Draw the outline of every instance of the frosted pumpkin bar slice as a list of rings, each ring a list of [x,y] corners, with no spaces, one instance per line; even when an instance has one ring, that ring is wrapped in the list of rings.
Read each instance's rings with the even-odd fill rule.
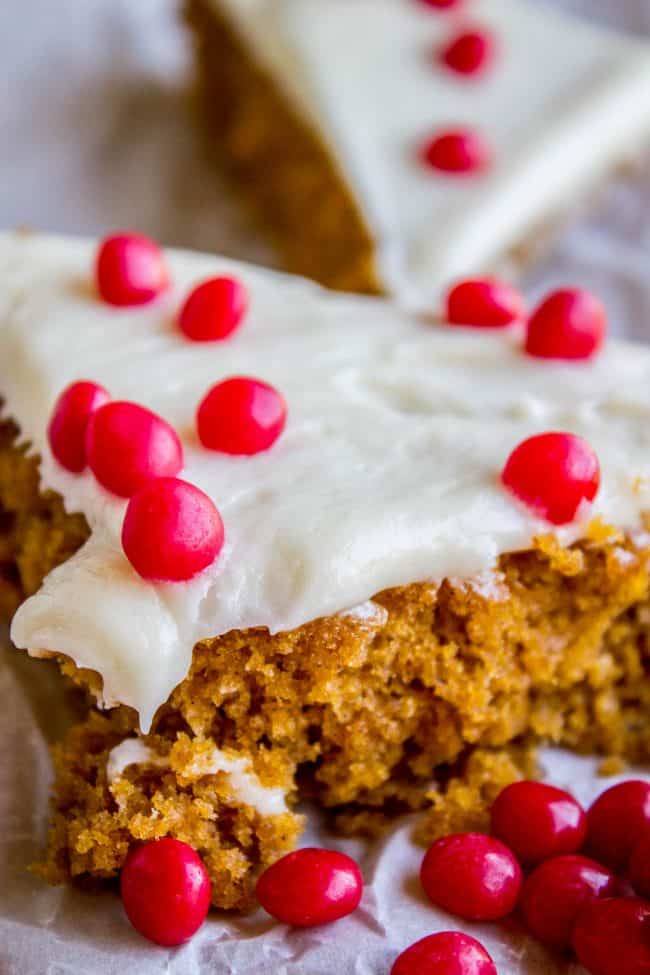
[[[305,795],[361,830],[402,809],[423,807],[439,770],[466,778],[471,814],[479,814],[486,789],[513,774],[512,761],[493,752],[531,740],[645,757],[650,743],[648,667],[648,540],[642,515],[650,506],[650,349],[600,341],[593,304],[582,307],[581,362],[551,360],[527,353],[519,327],[487,329],[427,324],[381,300],[328,293],[313,284],[216,257],[159,250],[137,237],[115,238],[98,252],[94,241],[6,234],[0,238],[0,571],[5,615],[14,610],[13,642],[37,656],[57,655],[66,674],[90,690],[98,704],[58,749],[48,877],[113,876],[135,842],[170,834],[195,846],[209,867],[215,905],[243,907],[260,868],[294,844],[302,824],[293,804]],[[567,343],[578,298],[546,308],[557,324],[553,340]],[[464,296],[481,318],[480,293]]]
[[[421,0],[186,0],[187,12],[195,34],[208,141],[232,168],[278,242],[288,269],[345,290],[387,292],[412,306],[429,308],[449,282],[470,273],[491,271],[534,252],[541,237],[619,163],[637,156],[650,135],[650,45],[529,0],[471,0],[460,17]]]

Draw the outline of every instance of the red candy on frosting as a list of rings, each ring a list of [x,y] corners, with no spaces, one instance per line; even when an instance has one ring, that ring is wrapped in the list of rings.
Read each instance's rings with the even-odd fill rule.
[[[511,454],[502,473],[502,482],[515,496],[539,517],[557,525],[567,524],[574,520],[582,503],[593,501],[598,491],[600,483],[600,470],[598,460],[592,448],[584,439],[569,433],[549,432],[532,437],[522,442]]]
[[[86,433],[86,448],[89,465],[98,481],[108,490],[122,497],[130,497],[151,478],[176,475],[183,468],[183,449],[177,434],[166,421],[149,410],[135,403],[123,401],[115,401],[103,406],[91,416]]]
[[[248,306],[248,295],[244,286],[237,278],[227,277],[215,277],[200,284],[190,293],[180,313],[179,320],[179,327],[188,338],[194,341],[213,341],[225,339],[240,325]]]
[[[579,855],[564,855],[547,860],[535,869],[526,880],[522,896],[522,912],[529,932],[543,943],[555,949],[564,950],[570,947],[573,928],[580,911],[595,899],[615,896],[621,892],[621,884],[611,872],[597,862]]]
[[[391,975],[497,975],[497,969],[489,954],[479,942],[468,934],[452,931],[448,931],[427,936],[409,947],[397,958],[391,970]]]
[[[429,848],[422,862],[420,876],[423,889],[434,904],[451,913],[470,921],[496,920],[506,916],[516,907],[522,884],[522,871],[513,853],[497,839],[480,833],[463,833],[442,837]]]
[[[232,377],[214,386],[207,394],[199,406],[197,417],[198,434],[202,444],[209,449],[235,455],[252,455],[270,448],[284,430],[287,414],[286,404],[280,393],[268,384],[250,377]]]
[[[129,500],[122,529],[122,543],[125,554],[138,574],[148,581],[169,582],[188,581],[215,561],[223,546],[224,530],[220,514],[210,497],[194,485],[174,477],[162,477],[151,480]]]
[[[634,898],[606,898],[594,900],[579,913],[573,932],[572,942],[579,961],[591,975],[646,975],[650,970],[650,903]]]
[[[640,839],[634,846],[629,860],[627,874],[634,891],[640,896],[650,900],[650,828],[647,827]]]
[[[48,439],[52,453],[58,462],[66,469],[74,473],[80,473],[87,467],[86,434],[91,414],[109,401],[110,396],[107,390],[99,384],[88,381],[78,381],[67,387],[60,395],[55,405],[47,431]]]
[[[458,7],[466,1],[464,0],[419,0],[420,3],[433,9],[442,10],[450,10]]]
[[[645,832],[650,832],[650,783],[633,779],[616,784],[605,791],[596,799],[588,811],[587,848],[589,854],[615,870],[625,870],[634,848]]]
[[[548,296],[532,314],[528,324],[526,343],[526,351],[529,355],[544,358],[577,360],[590,358],[598,352],[604,340],[607,327],[607,316],[602,303],[588,292],[580,289],[561,289]]]
[[[99,292],[104,301],[115,306],[135,306],[148,303],[168,288],[170,280],[163,252],[154,241],[145,236],[132,233],[122,233],[105,238],[99,248],[96,264],[96,279]]]
[[[256,893],[261,904],[268,913],[282,922],[301,927],[309,927],[331,922],[350,914],[358,907],[363,891],[363,879],[358,865],[350,857],[333,850],[314,848],[305,848],[293,852],[283,857],[265,871],[257,882]]]
[[[482,74],[489,65],[494,55],[494,41],[492,36],[487,30],[481,29],[465,30],[452,39],[437,55],[441,62],[456,73],[468,76],[476,76]]]
[[[422,148],[421,153],[424,164],[433,169],[452,174],[459,175],[477,173],[486,169],[490,163],[492,154],[488,144],[480,133],[468,128],[440,132],[430,139]]]
[[[502,790],[492,806],[491,813],[492,832],[513,851],[521,862],[528,866],[565,854],[575,853],[581,849],[586,835],[587,825],[586,813],[574,797],[567,792],[545,783],[533,781],[518,781]]]
[[[180,945],[190,939],[203,924],[210,905],[210,883],[206,868],[195,850],[186,843],[169,837],[158,840],[150,841],[132,849],[127,858],[121,873],[121,895],[126,914],[136,930],[154,943],[168,947]]]
[[[523,318],[525,314],[525,307],[523,297],[513,286],[495,279],[486,278],[464,280],[452,287],[447,296],[446,303],[447,320],[450,324],[479,327],[503,327]]]

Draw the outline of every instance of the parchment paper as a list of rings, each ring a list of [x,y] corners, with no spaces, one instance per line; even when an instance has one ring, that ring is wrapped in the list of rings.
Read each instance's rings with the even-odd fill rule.
[[[188,55],[171,0],[1,0],[0,5],[0,226],[26,225],[60,231],[103,233],[115,227],[137,227],[166,243],[217,250],[271,264],[274,258],[211,167],[201,160],[188,108]],[[411,819],[401,820],[380,843],[344,842],[328,835],[314,810],[306,841],[341,847],[360,860],[367,884],[361,910],[330,928],[294,933],[260,912],[237,921],[213,915],[190,945],[171,951],[150,946],[129,927],[117,896],[48,888],[25,870],[37,857],[43,839],[50,768],[47,747],[68,720],[55,667],[23,658],[0,632],[0,975],[336,975],[387,975],[397,952],[427,933],[461,926],[478,937],[492,954],[501,975],[578,975],[578,966],[562,963],[528,939],[514,921],[508,926],[469,926],[434,910],[422,896],[416,879],[422,852],[410,842]],[[563,282],[590,287],[607,300],[614,332],[650,342],[650,168],[639,176],[615,181],[587,217],[579,220],[526,279],[530,296]],[[596,777],[597,762],[546,751],[542,760],[551,780],[589,801],[612,781]],[[650,1],[640,0],[567,0],[565,5],[620,24],[631,31],[650,33]]]

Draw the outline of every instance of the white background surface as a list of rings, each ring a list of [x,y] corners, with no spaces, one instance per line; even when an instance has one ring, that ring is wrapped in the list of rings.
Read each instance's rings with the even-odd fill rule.
[[[175,0],[0,0],[0,227],[22,225],[61,231],[103,233],[118,227],[136,227],[167,243],[211,249],[270,262],[271,255],[213,170],[202,161],[188,108],[188,61],[184,35],[177,25]],[[9,649],[0,655],[0,975],[248,975],[387,975],[399,949],[436,929],[459,926],[454,920],[436,913],[423,899],[415,879],[422,852],[409,843],[409,822],[402,823],[378,846],[352,850],[360,857],[368,884],[361,911],[331,928],[293,933],[260,914],[232,922],[214,915],[191,945],[172,952],[148,945],[129,928],[114,894],[86,895],[66,889],[51,890],[25,872],[26,865],[37,857],[42,840],[50,771],[46,744],[54,735],[61,685],[45,664],[26,661]],[[615,331],[650,341],[650,170],[641,180],[613,183],[598,208],[572,228],[527,279],[532,294],[564,281],[590,287],[606,299]],[[556,961],[524,937],[515,924],[508,929],[487,926],[474,932],[493,953],[500,975],[566,975],[579,969]],[[568,0],[567,5],[618,21],[631,30],[650,32],[650,0]],[[571,785],[585,801],[606,785],[593,776],[594,764],[555,756],[549,762],[555,782]]]

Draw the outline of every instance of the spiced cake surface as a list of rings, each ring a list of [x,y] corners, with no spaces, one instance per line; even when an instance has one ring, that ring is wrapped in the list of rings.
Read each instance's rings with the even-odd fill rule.
[[[230,166],[278,243],[288,269],[345,290],[389,292],[411,307],[432,307],[444,287],[460,276],[523,263],[567,212],[573,211],[618,164],[637,158],[650,136],[650,44],[568,15],[549,4],[519,0],[476,0],[467,11],[445,13],[422,0],[186,0],[187,13],[195,34],[206,132],[215,153]],[[447,53],[460,40],[461,54]]]
[[[12,622],[13,642],[35,655],[57,655],[66,674],[89,691],[98,704],[58,749],[50,849],[44,872],[51,879],[115,876],[133,843],[173,835],[198,849],[210,873],[216,906],[245,907],[260,869],[295,844],[302,825],[295,801],[306,796],[329,808],[342,828],[366,831],[397,811],[430,807],[423,835],[480,820],[496,787],[517,776],[529,744],[543,740],[635,758],[647,758],[650,736],[647,682],[650,542],[643,523],[650,506],[650,351],[610,341],[590,362],[552,362],[524,355],[521,330],[460,328],[417,318],[377,299],[330,294],[310,283],[212,256],[168,252],[171,288],[143,307],[115,308],[100,300],[93,282],[95,242],[9,233],[0,240],[0,394],[4,402],[0,432],[0,575],[5,615],[26,595]],[[121,547],[121,528],[127,501],[102,488],[89,470],[73,475],[54,460],[46,429],[60,391],[82,378],[103,384],[115,400],[135,401],[162,416],[178,432],[186,457],[181,476],[201,488],[222,511],[226,542],[216,561],[188,582],[151,582],[139,575]],[[556,528],[506,492],[499,475],[514,446],[547,430],[567,430],[586,439],[600,459],[601,489],[569,524]],[[258,376],[281,390],[288,407],[288,426],[270,449],[244,458],[205,449],[196,435],[195,414],[206,389],[232,375]],[[246,287],[251,305],[239,330],[221,342],[192,343],[178,329],[178,308],[193,286],[216,274],[233,276]]]

